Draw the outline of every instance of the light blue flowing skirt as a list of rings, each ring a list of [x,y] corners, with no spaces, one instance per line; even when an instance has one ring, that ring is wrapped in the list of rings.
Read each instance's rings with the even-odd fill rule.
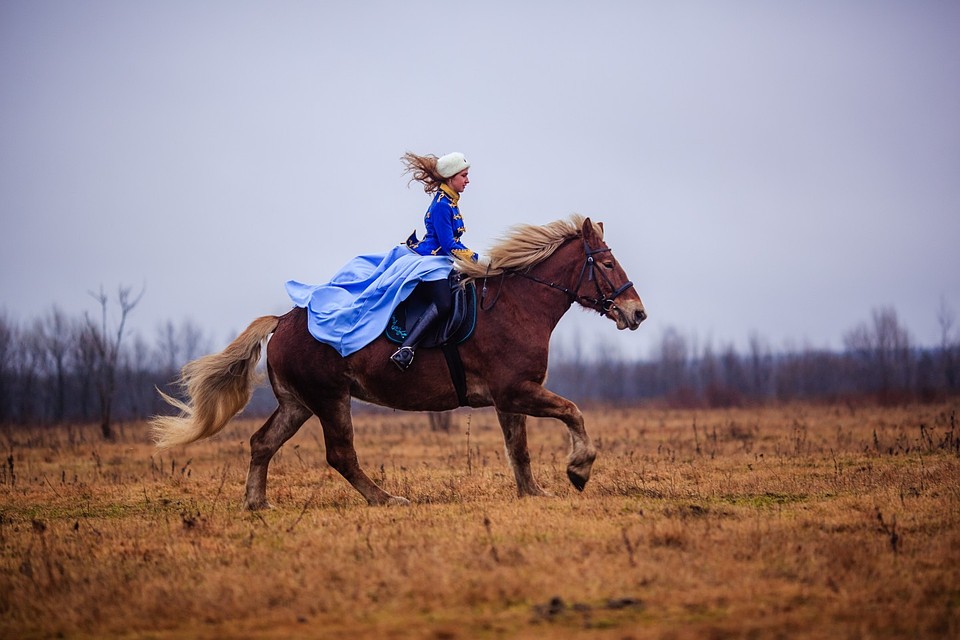
[[[410,295],[419,282],[446,279],[452,271],[453,259],[446,256],[421,256],[404,245],[399,245],[387,253],[363,255],[352,259],[326,284],[310,285],[291,280],[284,285],[294,304],[307,310],[309,331],[314,338],[333,347],[343,356],[348,356],[375,340],[385,329],[395,308]]]

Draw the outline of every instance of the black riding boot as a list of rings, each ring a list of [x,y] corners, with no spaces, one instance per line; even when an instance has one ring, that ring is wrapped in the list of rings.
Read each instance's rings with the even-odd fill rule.
[[[414,358],[415,349],[422,339],[427,330],[435,323],[439,316],[439,312],[435,303],[431,303],[426,309],[411,329],[401,346],[390,358],[402,371],[407,370],[412,363]]]

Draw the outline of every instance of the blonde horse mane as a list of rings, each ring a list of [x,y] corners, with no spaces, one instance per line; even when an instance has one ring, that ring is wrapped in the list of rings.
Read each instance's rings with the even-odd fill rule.
[[[494,244],[486,254],[490,260],[490,266],[472,262],[458,260],[456,266],[469,280],[498,275],[509,270],[524,270],[541,262],[550,256],[566,241],[581,235],[585,219],[582,215],[573,214],[567,218],[555,221],[541,226],[526,224],[513,225],[507,234]],[[593,223],[594,231],[602,238],[602,227]]]

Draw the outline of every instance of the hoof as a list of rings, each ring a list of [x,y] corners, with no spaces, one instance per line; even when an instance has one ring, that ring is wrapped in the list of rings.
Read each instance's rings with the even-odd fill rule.
[[[518,489],[518,497],[522,498],[527,497],[543,497],[550,498],[555,497],[553,494],[546,491],[537,485],[532,488],[522,488]]]
[[[588,479],[587,477],[584,477],[568,469],[567,474],[570,481],[578,491],[583,491],[587,483]]]
[[[397,496],[393,496],[383,503],[386,506],[410,506],[410,501],[403,497]]]
[[[592,467],[597,454],[593,448],[589,447],[578,454],[572,455],[568,463],[567,470],[567,476],[571,482],[578,491],[582,491],[590,478]]]
[[[274,508],[274,506],[266,500],[260,500],[258,501],[245,501],[243,507],[246,511],[253,511],[270,510]]]

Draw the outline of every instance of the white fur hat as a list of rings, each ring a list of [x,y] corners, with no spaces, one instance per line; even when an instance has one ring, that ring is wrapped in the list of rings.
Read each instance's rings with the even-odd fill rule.
[[[470,164],[461,152],[453,152],[440,157],[437,161],[436,170],[444,178],[450,178],[470,167]]]

